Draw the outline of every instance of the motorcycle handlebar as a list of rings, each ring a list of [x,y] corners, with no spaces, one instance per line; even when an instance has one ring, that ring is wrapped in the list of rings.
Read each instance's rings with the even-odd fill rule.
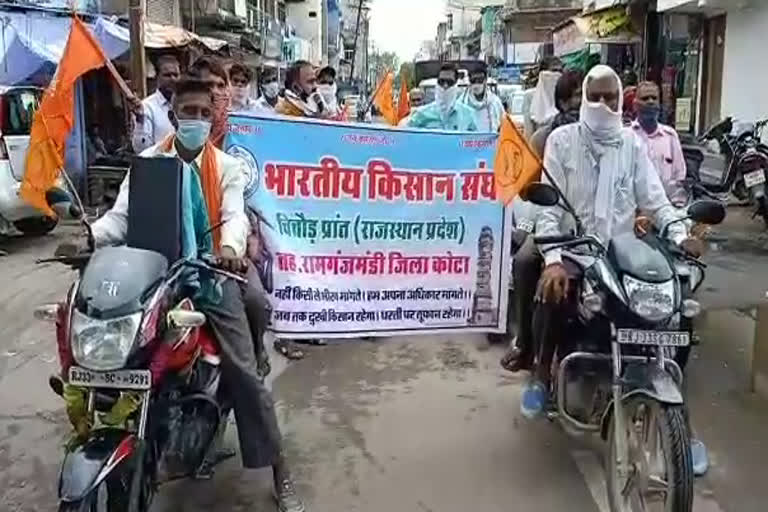
[[[215,265],[215,261],[210,258],[205,258],[200,260],[185,260],[184,264],[201,270],[205,270],[231,279],[243,284],[247,284],[248,280],[241,275],[228,271],[219,268]]]
[[[90,260],[92,253],[84,253],[68,256],[56,256],[49,258],[45,258],[36,260],[36,263],[40,264],[49,263],[60,263],[75,268],[85,267]]]

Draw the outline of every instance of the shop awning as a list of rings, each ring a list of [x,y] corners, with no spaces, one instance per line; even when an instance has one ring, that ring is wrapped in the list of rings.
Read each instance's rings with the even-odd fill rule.
[[[0,85],[47,85],[54,72],[63,52],[69,33],[72,17],[43,12],[3,11],[4,36],[0,44]],[[156,49],[169,48],[185,46],[193,42],[197,42],[215,51],[226,45],[226,41],[200,36],[179,28],[147,23],[146,30],[146,47]],[[93,23],[86,23],[102,46],[108,58],[114,59],[129,51],[129,34],[128,29],[104,18],[99,18]]]
[[[554,54],[558,56],[568,55],[581,50],[591,44],[630,44],[642,42],[642,37],[634,28],[625,8],[619,7],[604,10],[581,16],[573,17],[556,27],[553,31]]]
[[[201,36],[178,27],[145,22],[145,47],[151,49],[159,49],[183,47],[193,43],[198,43],[213,51],[218,51],[229,43],[221,39]],[[124,48],[123,52],[127,51],[130,39],[128,28],[124,27],[104,18],[99,18],[93,26],[93,33],[105,48]]]

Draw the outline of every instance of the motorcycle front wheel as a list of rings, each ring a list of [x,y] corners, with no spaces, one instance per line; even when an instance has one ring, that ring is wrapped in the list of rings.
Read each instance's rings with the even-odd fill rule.
[[[59,512],[128,512],[129,504],[129,493],[132,471],[127,469],[111,474],[92,491],[81,500],[76,502],[61,502],[59,506]],[[145,491],[142,495],[139,506],[140,511],[148,510],[151,499],[150,487],[145,483]]]
[[[618,461],[615,418],[611,418],[608,441],[609,445],[606,468],[608,493],[611,512],[691,512],[693,503],[693,483],[694,479],[690,447],[690,436],[682,406],[673,406],[662,404],[648,397],[638,396],[627,400],[624,404],[625,418],[624,442],[626,451],[627,471],[622,476]]]

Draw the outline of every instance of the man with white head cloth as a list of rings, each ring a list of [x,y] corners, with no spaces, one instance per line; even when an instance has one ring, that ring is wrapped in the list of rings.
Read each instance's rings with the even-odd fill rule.
[[[544,167],[582,221],[585,234],[596,235],[606,244],[617,235],[633,231],[637,209],[648,211],[658,227],[678,218],[675,208],[670,203],[642,142],[633,131],[622,127],[622,88],[618,75],[609,67],[600,65],[593,68],[584,79],[579,122],[557,128],[548,138],[544,158]],[[547,401],[551,367],[555,350],[564,337],[569,319],[576,311],[576,292],[581,270],[568,259],[562,259],[560,250],[551,250],[544,254],[545,267],[539,281],[533,321],[533,330],[539,357],[531,381],[523,392],[521,410],[525,417],[534,417],[542,412]],[[568,231],[569,220],[560,207],[542,208],[536,224],[536,235],[557,235]],[[669,228],[669,237],[692,254],[699,251],[698,242],[689,239],[684,223],[678,223]]]

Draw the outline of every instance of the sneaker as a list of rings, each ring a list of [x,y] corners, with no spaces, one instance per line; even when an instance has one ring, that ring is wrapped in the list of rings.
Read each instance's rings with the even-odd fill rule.
[[[274,488],[274,497],[277,503],[278,511],[281,512],[305,512],[306,510],[302,500],[300,499],[292,481],[288,479],[284,479],[280,484],[279,488]]]
[[[691,442],[691,452],[693,464],[693,472],[696,477],[705,475],[708,470],[709,464],[707,448],[701,440],[693,439]]]
[[[536,381],[530,381],[523,391],[521,401],[521,412],[524,417],[528,419],[534,419],[543,413],[547,402],[547,391],[543,383]]]

